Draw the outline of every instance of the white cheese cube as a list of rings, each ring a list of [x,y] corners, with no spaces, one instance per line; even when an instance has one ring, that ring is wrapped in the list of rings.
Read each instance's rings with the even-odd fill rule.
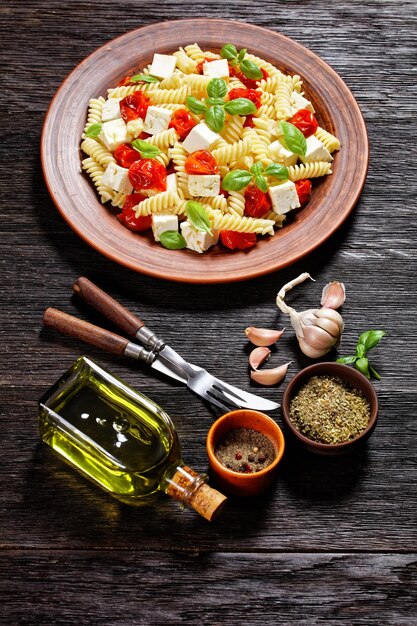
[[[168,175],[166,180],[167,184],[167,188],[166,191],[171,192],[178,193],[177,178],[176,173],[171,173],[173,174]]]
[[[163,108],[154,106],[149,106],[146,115],[144,123],[144,131],[149,134],[154,135],[160,132],[167,130],[172,116],[173,112]]]
[[[293,209],[301,207],[294,182],[290,181],[285,182],[275,186],[269,187],[268,191],[272,204],[273,209],[279,216],[287,213]]]
[[[321,141],[320,141],[313,135],[312,135],[306,139],[307,144],[307,148],[306,153],[301,159],[305,162],[310,162],[323,161],[330,162],[334,160],[330,153]]]
[[[124,168],[120,166],[115,163],[109,163],[107,167],[102,176],[101,184],[109,187],[115,191],[120,192],[126,194],[131,194],[133,191],[133,187],[129,180],[128,173],[128,169]]]
[[[153,59],[151,67],[149,72],[151,75],[161,79],[170,78],[175,70],[177,60],[175,56],[170,55],[166,55],[160,54],[155,53]]]
[[[287,167],[296,164],[298,160],[298,155],[286,149],[280,142],[281,141],[276,140],[269,145],[269,153],[268,151],[269,157]]]
[[[178,231],[178,215],[160,214],[154,214],[152,217],[152,229],[155,241],[160,241],[160,233],[168,231]]]
[[[291,98],[293,115],[297,112],[302,109],[306,109],[313,113],[316,112],[311,102],[303,96],[297,92],[293,90]]]
[[[198,230],[187,220],[187,221],[182,222],[180,226],[182,234],[186,242],[186,247],[191,250],[201,253],[205,251],[218,242],[219,232],[214,230],[212,235],[206,232],[202,232]]]
[[[190,174],[188,177],[188,191],[191,196],[212,197],[217,196],[220,192],[220,175],[194,175]]]
[[[116,119],[102,124],[102,128],[98,138],[109,151],[112,152],[121,144],[129,142],[129,136],[125,122],[121,119]]]
[[[229,67],[228,63],[226,59],[222,59],[220,60],[216,60],[203,63],[203,71],[204,75],[213,78],[223,78],[229,76]]]
[[[200,150],[208,150],[220,137],[220,135],[211,130],[204,122],[201,122],[192,128],[192,129],[185,139],[182,145],[187,152],[190,153]]]
[[[121,118],[120,105],[119,105],[121,98],[108,98],[102,108],[102,122],[106,122]]]

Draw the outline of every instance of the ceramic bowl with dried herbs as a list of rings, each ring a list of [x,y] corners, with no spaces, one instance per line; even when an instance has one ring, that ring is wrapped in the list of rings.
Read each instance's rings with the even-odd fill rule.
[[[325,455],[335,455],[349,452],[368,439],[376,426],[378,411],[378,402],[376,393],[372,385],[364,375],[351,367],[332,362],[314,364],[300,371],[291,381],[284,391],[281,408],[282,419],[287,431],[305,448],[314,453]]]

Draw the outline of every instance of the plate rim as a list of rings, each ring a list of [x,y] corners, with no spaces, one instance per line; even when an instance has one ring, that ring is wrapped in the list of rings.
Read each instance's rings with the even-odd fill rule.
[[[74,232],[91,247],[104,256],[116,263],[139,273],[163,280],[167,280],[171,282],[195,284],[221,284],[245,281],[260,277],[285,268],[296,263],[316,250],[338,230],[352,212],[358,202],[363,190],[369,169],[370,147],[368,132],[363,114],[352,92],[341,76],[324,60],[317,54],[291,37],[265,27],[243,21],[218,18],[198,17],[161,21],[131,29],[105,42],[82,59],[65,77],[52,97],[46,112],[40,138],[40,158],[44,180],[49,194],[59,213]],[[349,93],[351,100],[349,107],[354,107],[357,117],[361,124],[361,131],[366,143],[366,153],[363,157],[359,180],[348,208],[335,218],[334,223],[311,244],[307,244],[299,252],[295,251],[289,258],[276,264],[269,262],[264,266],[240,270],[235,270],[233,275],[223,275],[219,273],[215,275],[205,276],[185,275],[183,271],[176,275],[162,274],[160,270],[140,266],[140,261],[132,261],[127,258],[120,259],[109,250],[103,249],[100,244],[93,239],[75,224],[55,195],[48,174],[48,165],[46,151],[46,138],[51,116],[61,92],[66,86],[73,74],[80,71],[83,65],[89,63],[92,58],[110,46],[136,33],[155,29],[162,24],[166,27],[173,27],[179,23],[197,23],[206,23],[233,24],[289,41],[292,46],[299,48],[311,58],[325,67],[327,73]]]

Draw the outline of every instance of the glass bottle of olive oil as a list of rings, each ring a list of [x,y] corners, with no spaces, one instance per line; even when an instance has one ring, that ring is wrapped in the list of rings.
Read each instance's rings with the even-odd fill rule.
[[[39,425],[41,438],[68,462],[117,499],[132,505],[147,503],[160,491],[187,505],[191,506],[207,519],[211,520],[221,511],[226,499],[223,495],[206,485],[203,478],[182,462],[180,445],[174,425],[168,415],[149,398],[133,389],[86,357],[81,357],[73,365],[48,391],[39,401]]]

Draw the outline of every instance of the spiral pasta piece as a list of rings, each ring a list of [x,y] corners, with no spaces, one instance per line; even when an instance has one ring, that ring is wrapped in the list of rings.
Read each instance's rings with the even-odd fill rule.
[[[335,151],[340,150],[341,144],[338,138],[329,132],[320,127],[318,127],[317,131],[314,133],[317,139],[322,142],[325,147],[331,153]]]
[[[204,61],[205,56],[203,51],[197,43],[196,43],[189,45],[185,46],[185,51],[187,55],[188,56],[197,64],[203,61]]]
[[[173,53],[177,60],[177,68],[185,74],[191,74],[196,72],[197,67],[197,63],[191,58],[190,58],[181,46],[178,51]]]
[[[228,212],[228,202],[226,198],[222,194],[212,197],[208,197],[194,198],[192,199],[202,204],[208,206],[214,209],[222,211],[223,213]]]
[[[164,103],[180,104],[184,104],[189,93],[189,87],[185,85],[177,89],[155,90],[146,93],[150,99],[152,104],[156,105]]]
[[[120,98],[122,99],[138,91],[146,92],[156,90],[158,89],[157,83],[139,83],[136,85],[127,85],[114,88],[108,90],[107,94],[109,98]]]
[[[92,158],[88,157],[82,161],[82,169],[88,174],[97,190],[99,194],[102,203],[108,202],[109,200],[113,200],[117,192],[106,186],[101,184],[101,180],[104,173],[104,168]]]
[[[85,133],[89,127],[94,124],[102,122],[102,110],[105,100],[101,95],[99,98],[94,98],[89,100],[87,117],[87,121],[84,130]]]
[[[323,176],[331,174],[332,172],[330,163],[321,161],[311,162],[313,163],[299,164],[287,167],[288,171],[289,180],[296,181],[308,178],[314,178]]]
[[[274,221],[275,225],[275,227],[282,227],[284,222],[285,222],[286,216],[287,215],[283,215],[275,213],[276,212],[272,210],[267,213],[267,214],[263,216],[263,219],[270,220]]]
[[[266,104],[261,106],[257,111],[254,116],[257,117],[267,117],[272,120],[276,120],[277,116],[277,114],[276,109],[275,104]]]
[[[111,201],[112,206],[120,208],[122,208],[124,204],[127,197],[127,194],[125,194],[121,192],[116,192],[112,200]]]
[[[185,171],[184,163],[187,157],[187,153],[181,144],[178,141],[173,147],[168,150],[168,154],[174,164],[174,168],[177,175],[177,180],[178,194],[183,198],[187,198],[189,194],[188,193],[188,175]]]
[[[248,141],[251,148],[251,154],[253,157],[255,162],[259,162],[263,163],[267,159],[268,143],[264,138],[260,136],[255,129],[251,128],[245,128],[242,134],[244,140]]]
[[[207,76],[196,74],[191,74],[186,77],[186,83],[191,91],[195,92],[198,97],[207,97],[207,88],[209,81],[210,83],[211,78]]]
[[[176,89],[183,85],[185,77],[181,74],[177,72],[176,72],[169,78],[167,78],[163,80],[159,83],[159,89]]]
[[[162,150],[167,149],[172,146],[177,142],[178,137],[175,128],[169,129],[156,134],[146,139],[146,143],[148,143],[157,147]]]
[[[210,221],[213,229],[218,231],[227,230],[238,232],[254,233],[263,235],[267,234],[272,235],[274,234],[274,226],[275,222],[272,220],[267,220],[260,218],[242,217],[237,214],[224,214],[219,211],[213,210],[208,210]]]
[[[224,127],[220,134],[225,141],[231,144],[235,143],[240,140],[243,128],[245,117],[237,116],[228,116],[225,122]]]
[[[221,147],[213,151],[213,155],[219,165],[224,165],[236,160],[241,157],[247,155],[251,151],[251,147],[249,139],[243,139],[239,141],[224,147]]]
[[[245,208],[245,201],[243,193],[236,191],[230,191],[227,203],[228,207],[228,212],[236,215],[243,216]]]
[[[105,167],[110,163],[115,161],[115,160],[111,152],[108,151],[104,146],[94,139],[86,137],[81,144],[81,148],[84,153],[91,157],[99,164]]]
[[[166,210],[170,207],[175,206],[180,200],[178,194],[172,191],[164,191],[148,198],[142,201],[136,206],[134,208],[136,217],[150,215],[154,213],[159,213]]]
[[[269,144],[271,140],[271,134],[270,130],[271,128],[270,119],[266,116],[253,117],[254,129],[257,133],[259,137]]]
[[[265,70],[271,77],[278,75],[285,76],[280,70],[266,60],[251,54],[247,53],[245,56],[245,58],[250,60],[257,64],[260,68]]]
[[[292,101],[291,99],[293,90],[291,85],[287,83],[283,82],[278,87],[276,93],[276,103],[275,101],[276,116],[278,120],[286,120],[292,117]]]

